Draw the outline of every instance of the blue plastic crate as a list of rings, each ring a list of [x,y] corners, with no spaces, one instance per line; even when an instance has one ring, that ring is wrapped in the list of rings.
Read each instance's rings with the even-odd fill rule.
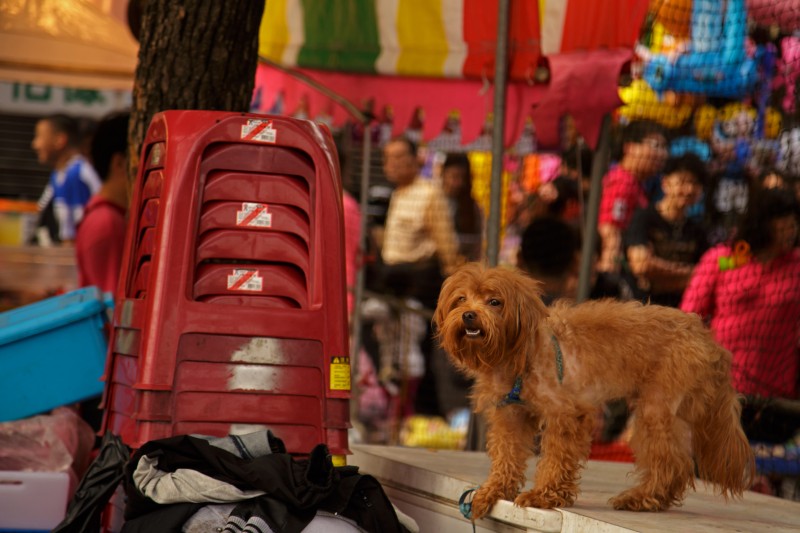
[[[104,384],[100,380],[103,374],[107,348],[105,325],[107,321],[106,309],[112,305],[110,297],[106,297],[95,287],[88,287],[50,298],[0,314],[0,422],[19,419],[48,411],[56,407],[87,399],[102,393]]]

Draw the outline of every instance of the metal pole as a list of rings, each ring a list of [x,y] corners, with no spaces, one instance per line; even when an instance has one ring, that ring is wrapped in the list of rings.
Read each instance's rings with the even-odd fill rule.
[[[611,121],[610,115],[606,113],[602,123],[598,148],[593,159],[592,168],[591,183],[584,229],[579,276],[577,301],[582,302],[588,298],[590,291],[592,264],[595,260],[595,252],[597,244],[597,222],[601,192],[601,185],[602,179],[607,170],[610,158],[611,134],[610,135]]]
[[[351,349],[351,369],[353,378],[357,378],[358,362],[358,357],[361,345],[361,311],[365,280],[364,257],[367,248],[368,194],[369,188],[371,153],[371,140],[370,121],[366,117],[363,123],[364,133],[362,147],[362,164],[359,202],[361,215],[360,220],[360,239],[358,255],[358,268],[354,293],[354,306],[352,318]],[[353,401],[353,405],[357,405],[357,401]],[[354,388],[353,393],[358,390]]]
[[[489,216],[487,222],[487,262],[489,266],[497,266],[500,244],[502,174],[503,168],[505,111],[506,99],[509,13],[510,0],[498,0],[498,11],[497,38],[494,81],[495,86],[494,92],[491,183]]]
[[[498,0],[498,16],[495,73],[494,78],[495,86],[494,91],[492,151],[492,165],[489,213],[487,223],[486,263],[491,267],[497,266],[500,246],[501,206],[502,177],[503,165],[505,109],[506,102],[509,8],[510,0]],[[481,415],[472,413],[468,425],[466,450],[484,451],[486,447],[486,419]]]

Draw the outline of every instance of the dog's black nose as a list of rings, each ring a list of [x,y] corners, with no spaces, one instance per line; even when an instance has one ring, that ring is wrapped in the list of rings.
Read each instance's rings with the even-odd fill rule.
[[[468,311],[463,313],[462,318],[465,323],[469,324],[473,322],[476,318],[476,314],[472,311]]]

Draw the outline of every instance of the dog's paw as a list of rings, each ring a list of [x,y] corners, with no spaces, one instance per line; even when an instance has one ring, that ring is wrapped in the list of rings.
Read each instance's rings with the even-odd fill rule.
[[[471,508],[472,512],[471,518],[473,521],[482,518],[490,512],[495,503],[503,497],[501,491],[485,486],[478,489],[473,496]]]
[[[645,495],[634,489],[625,491],[609,500],[609,504],[616,510],[623,510],[639,512],[656,512],[665,510],[670,507],[670,502],[663,501],[653,496]]]
[[[550,509],[558,507],[570,507],[574,502],[575,498],[575,494],[565,491],[555,491],[548,489],[543,490],[535,489],[520,494],[513,502],[519,507],[531,507],[543,509]]]

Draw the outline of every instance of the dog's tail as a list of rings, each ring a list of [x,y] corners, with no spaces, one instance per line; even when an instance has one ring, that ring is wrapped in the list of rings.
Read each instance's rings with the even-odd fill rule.
[[[700,409],[701,415],[694,419],[692,431],[692,441],[699,477],[714,484],[725,497],[742,497],[743,491],[749,488],[755,475],[755,463],[753,451],[741,425],[741,405],[730,382],[730,354],[720,347],[716,349],[723,351],[715,364],[713,376],[713,388],[705,388],[710,392],[705,406]]]

